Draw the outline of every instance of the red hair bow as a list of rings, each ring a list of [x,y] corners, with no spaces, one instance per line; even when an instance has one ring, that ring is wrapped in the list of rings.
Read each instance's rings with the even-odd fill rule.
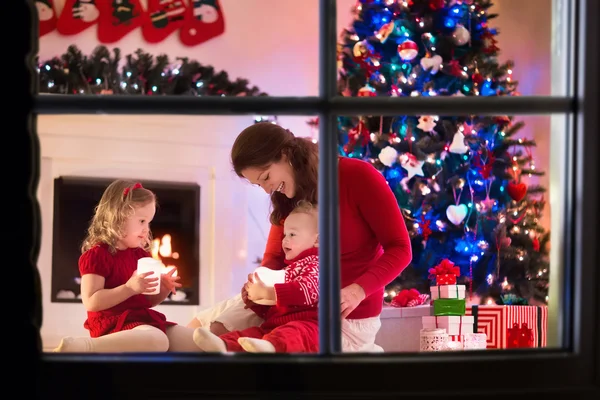
[[[143,187],[141,183],[137,182],[139,183],[135,183],[132,187],[128,187],[124,189],[123,194],[124,197],[128,195],[131,190],[138,189]]]
[[[433,268],[429,269],[429,279],[432,279],[440,275],[455,275],[456,277],[460,276],[460,268],[456,266],[453,262],[448,259],[444,259],[438,265]]]
[[[396,307],[412,307],[425,304],[429,298],[429,296],[425,294],[420,294],[419,291],[413,288],[414,289],[404,289],[393,298],[390,305]]]

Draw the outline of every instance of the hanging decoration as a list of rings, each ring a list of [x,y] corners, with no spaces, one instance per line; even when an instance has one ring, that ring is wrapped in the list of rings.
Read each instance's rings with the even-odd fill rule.
[[[79,34],[96,25],[98,41],[104,44],[110,44],[118,42],[135,30],[141,30],[144,40],[150,43],[160,43],[168,38],[178,30],[179,40],[186,46],[196,46],[225,33],[224,13],[219,0],[148,0],[142,4],[141,0],[65,0],[63,9],[58,17],[56,13],[55,0],[36,0],[39,23],[39,37],[44,36],[55,30],[61,35],[70,36]]]

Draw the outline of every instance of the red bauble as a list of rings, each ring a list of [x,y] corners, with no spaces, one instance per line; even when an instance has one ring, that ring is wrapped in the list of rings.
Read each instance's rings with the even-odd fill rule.
[[[523,200],[527,192],[527,187],[525,183],[510,182],[507,186],[507,191],[510,197],[517,202]]]
[[[405,61],[409,61],[414,59],[418,54],[418,45],[414,41],[410,40],[406,40],[398,46],[398,52],[401,58]]]

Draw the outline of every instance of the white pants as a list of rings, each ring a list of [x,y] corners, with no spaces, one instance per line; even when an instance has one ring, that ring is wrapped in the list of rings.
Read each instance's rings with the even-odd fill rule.
[[[244,304],[239,293],[238,295],[220,302],[214,306],[198,313],[196,317],[203,327],[209,327],[212,322],[221,322],[228,331],[247,329],[246,328],[259,325],[264,321],[259,317],[250,309],[244,309]],[[383,352],[382,348],[375,344],[375,338],[381,326],[380,316],[362,319],[346,319],[342,320],[341,328],[342,334],[342,352]]]

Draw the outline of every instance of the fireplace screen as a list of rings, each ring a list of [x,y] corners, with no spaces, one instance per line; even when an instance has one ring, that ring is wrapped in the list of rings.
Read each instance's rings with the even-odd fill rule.
[[[200,253],[199,249],[200,201],[200,186],[194,183],[155,182],[141,180],[144,186],[156,194],[158,202],[157,212],[151,226],[153,237],[151,255],[168,267],[173,266],[177,268],[183,287],[178,290],[177,294],[172,294],[161,304],[180,304],[199,305]],[[80,249],[95,207],[101,197],[104,190],[114,179],[103,179],[72,177],[59,177],[54,180],[54,203],[52,269],[52,302],[80,302],[80,277],[78,267],[78,261],[81,254]]]

